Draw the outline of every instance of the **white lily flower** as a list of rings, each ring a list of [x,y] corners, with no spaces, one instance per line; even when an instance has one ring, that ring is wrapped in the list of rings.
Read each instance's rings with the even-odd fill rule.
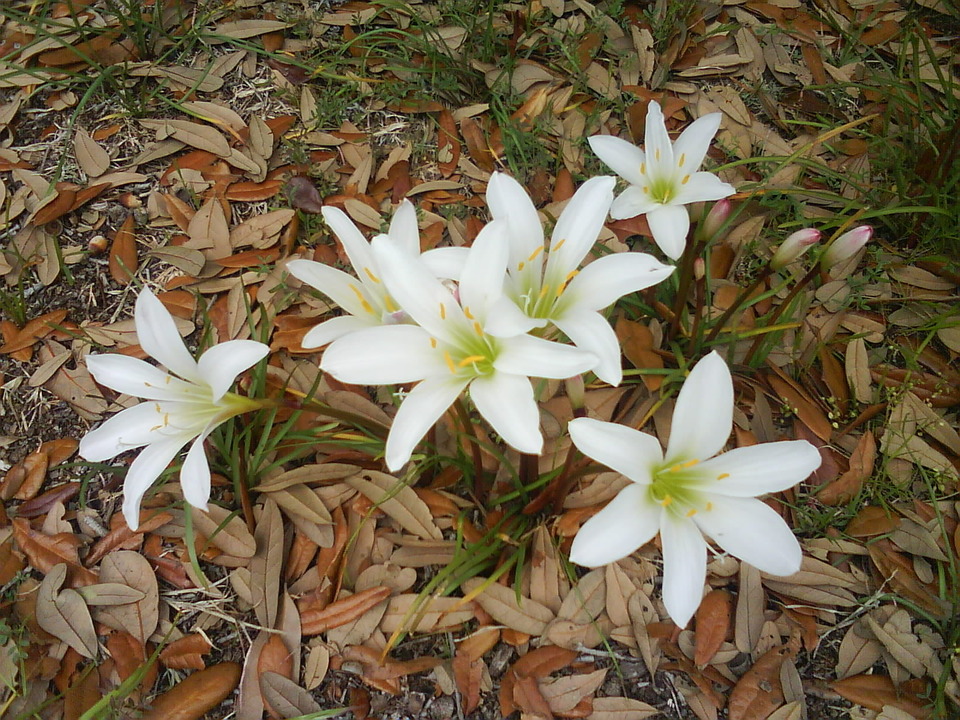
[[[818,450],[806,440],[775,442],[738,448],[718,455],[732,430],[733,384],[726,362],[714,351],[696,364],[680,391],[674,411],[669,441],[665,455],[657,438],[628,427],[587,418],[574,419],[569,425],[571,438],[581,452],[632,480],[607,506],[585,523],[575,538],[569,555],[572,562],[590,567],[608,564],[627,556],[660,533],[664,565],[663,598],[668,613],[678,626],[685,627],[701,601],[706,570],[707,548],[704,534],[727,552],[767,573],[783,576],[799,571],[802,553],[793,532],[775,511],[754,496],[783,490],[805,479],[822,462]]]
[[[285,266],[291,274],[329,297],[348,314],[326,320],[310,330],[301,341],[304,348],[321,347],[350,332],[364,328],[410,322],[408,318],[388,292],[380,279],[380,271],[369,243],[345,213],[337,208],[326,206],[320,210],[326,222],[340,241],[358,277],[318,262],[301,259],[292,260]],[[414,205],[405,199],[392,217],[387,237],[411,253],[420,254],[419,232]],[[466,253],[466,248],[439,248],[424,253],[424,259],[438,277],[457,279]]]
[[[684,205],[695,202],[718,200],[735,193],[735,188],[711,173],[698,170],[719,127],[722,113],[711,113],[698,118],[683,131],[675,143],[671,143],[660,106],[656,101],[650,101],[645,126],[645,145],[643,151],[629,142],[613,136],[592,136],[588,140],[594,153],[607,165],[631,185],[613,201],[610,213],[614,219],[623,219],[645,214],[654,240],[667,256],[675,260],[683,254],[690,223],[688,212]]]
[[[486,331],[490,308],[502,293],[507,256],[507,240],[497,222],[485,226],[469,250],[462,271],[457,300],[419,257],[382,236],[373,239],[373,249],[386,287],[402,309],[419,325],[383,326],[364,329],[339,338],[325,350],[320,368],[346,383],[372,385],[419,382],[404,398],[392,425],[386,444],[386,464],[394,472],[408,461],[417,443],[467,387],[478,411],[511,446],[524,453],[540,453],[543,442],[539,427],[539,412],[529,377],[562,379],[584,372],[598,362],[594,354],[532,336],[495,337]]]
[[[83,437],[78,452],[88,461],[101,462],[131,449],[144,448],[130,466],[124,479],[122,511],[129,527],[136,530],[139,522],[139,509],[144,494],[184,446],[194,440],[179,474],[185,500],[194,506],[205,510],[210,493],[211,476],[203,445],[210,432],[227,419],[259,407],[257,401],[228,392],[236,377],[268,354],[270,348],[262,343],[246,340],[233,340],[213,346],[196,361],[188,351],[169,312],[149,290],[143,289],[136,300],[135,323],[139,342],[144,351],[175,374],[170,374],[144,361],[120,354],[91,354],[86,357],[87,368],[98,383],[122,393],[145,398],[145,402],[123,410]]]
[[[665,279],[675,269],[644,253],[617,253],[602,257],[579,269],[582,261],[595,244],[613,199],[614,178],[597,176],[585,182],[569,201],[556,223],[549,250],[545,249],[544,234],[535,206],[523,187],[514,179],[502,173],[493,173],[488,185],[487,200],[494,221],[502,221],[509,237],[510,253],[504,297],[496,303],[485,330],[494,335],[516,335],[553,324],[579,348],[593,352],[599,357],[599,363],[593,370],[600,379],[616,387],[622,379],[621,350],[614,330],[600,312],[624,295],[649,287]]]

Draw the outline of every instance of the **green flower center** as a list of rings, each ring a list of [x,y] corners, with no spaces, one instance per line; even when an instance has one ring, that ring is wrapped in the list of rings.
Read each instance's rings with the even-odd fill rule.
[[[678,517],[693,517],[697,512],[712,510],[711,503],[705,500],[702,491],[702,474],[693,468],[700,462],[697,458],[686,461],[663,466],[655,471],[649,490],[650,498]]]
[[[444,360],[451,373],[459,377],[478,377],[492,374],[494,370],[494,363],[499,352],[499,347],[497,339],[484,333],[479,323],[474,323],[473,333],[462,333],[456,346],[449,346],[442,350]]]

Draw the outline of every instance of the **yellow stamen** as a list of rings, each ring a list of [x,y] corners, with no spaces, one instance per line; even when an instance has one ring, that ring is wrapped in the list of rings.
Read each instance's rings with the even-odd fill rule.
[[[398,311],[399,309],[389,295],[385,295],[383,298],[385,306],[388,312],[393,313]]]
[[[373,314],[374,312],[373,308],[365,298],[360,290],[357,286],[351,284],[350,287],[356,295],[363,309],[368,313]]]
[[[649,186],[643,186],[642,188],[642,192],[645,194],[649,194]]]
[[[374,282],[379,284],[381,281],[368,267],[364,267],[364,270],[368,277]]]
[[[678,472],[683,470],[694,466],[699,463],[699,459],[693,459],[683,463],[675,465],[669,468],[669,472]]]
[[[475,332],[478,336],[483,336],[484,332],[482,327],[478,321],[473,322],[473,328]]]
[[[443,354],[446,365],[447,364],[448,368],[452,374],[456,374],[456,368],[450,355],[448,351],[444,350]]]
[[[441,319],[445,319],[446,317],[446,311],[444,303],[440,303],[440,315]]]
[[[681,184],[683,185],[687,184],[691,177],[689,174],[688,174],[683,177]]]
[[[655,158],[658,162],[660,159],[661,155],[661,151],[658,147],[655,151]]]
[[[660,503],[663,507],[668,507],[673,502],[673,498],[669,495],[666,495]]]
[[[475,318],[474,317],[467,306],[464,306],[463,310],[465,315],[467,319],[473,320]]]
[[[645,162],[642,162],[640,168],[640,173],[644,175],[646,174]]]
[[[540,245],[540,246],[536,248],[534,252],[528,257],[528,261],[532,262],[544,249],[544,245]]]
[[[729,477],[731,475],[728,473],[723,473],[717,476],[717,480],[722,480]]]
[[[525,262],[521,261],[518,265],[517,267],[518,271],[522,271],[525,266]]]
[[[435,349],[437,348],[438,344],[436,339],[432,337],[430,337],[430,343],[432,348]]]
[[[707,502],[705,508],[706,511],[712,511],[713,507],[713,503],[711,502]]]
[[[539,294],[539,299],[541,299],[545,297],[548,293],[550,288],[549,284],[543,286]]]
[[[685,163],[685,153],[681,153],[678,163],[679,164],[677,165],[682,167]]]
[[[692,517],[697,514],[697,510],[695,509],[691,509],[686,513],[686,517]]]
[[[562,239],[554,245],[552,246],[551,250],[555,252],[556,251],[557,251],[563,246],[566,241],[565,237],[564,239]]]
[[[573,270],[566,276],[559,286],[556,292],[556,297],[560,297],[570,280],[578,274],[580,270]]]
[[[471,355],[461,360],[458,364],[459,367],[465,367],[474,363],[484,360],[486,358],[482,355]]]

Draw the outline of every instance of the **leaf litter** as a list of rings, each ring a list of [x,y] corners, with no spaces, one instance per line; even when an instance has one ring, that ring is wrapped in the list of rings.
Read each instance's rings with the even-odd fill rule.
[[[492,517],[470,520],[471,501],[449,493],[445,477],[420,488],[372,468],[363,452],[344,458],[318,451],[310,464],[282,469],[261,481],[252,530],[224,504],[184,517],[173,485],[153,496],[135,533],[114,512],[115,480],[92,490],[96,517],[78,510],[76,475],[58,468],[73,454],[77,440],[64,434],[6,464],[0,532],[0,577],[5,584],[27,571],[10,604],[28,639],[22,664],[12,640],[1,647],[0,668],[24,690],[8,709],[24,710],[53,683],[66,716],[78,717],[100,700],[96,691],[139,680],[119,701],[148,704],[148,718],[199,718],[239,688],[237,718],[292,717],[316,712],[331,701],[361,717],[406,695],[408,712],[454,693],[464,712],[623,720],[681,711],[702,718],[827,717],[815,698],[843,698],[888,718],[926,718],[925,692],[944,677],[957,697],[957,663],[943,665],[945,642],[926,620],[895,604],[861,600],[891,590],[938,619],[950,611],[939,599],[936,568],[959,553],[957,504],[861,505],[841,538],[808,541],[802,571],[789,579],[767,577],[728,557],[710,563],[707,595],[692,630],[670,626],[656,593],[656,548],[578,578],[568,576],[557,547],[612,494],[602,473],[571,495],[555,527],[535,526],[533,553],[511,575],[462,581],[459,595],[418,595],[426,568],[449,562],[460,548],[455,535],[479,537],[496,526]],[[602,130],[638,137],[651,88],[668,91],[665,114],[676,124],[714,110],[724,114],[719,139],[726,159],[801,157],[840,172],[869,172],[869,159],[852,129],[861,121],[854,84],[848,105],[826,106],[803,86],[864,78],[861,60],[835,66],[820,49],[870,12],[873,25],[860,42],[895,50],[902,7],[833,1],[814,12],[795,2],[731,3],[696,13],[663,39],[638,15],[627,33],[602,4],[541,2],[547,21],[522,30],[520,9],[497,10],[490,26],[520,34],[527,52],[507,79],[520,104],[508,118],[485,102],[448,105],[413,95],[382,100],[371,84],[398,78],[360,31],[409,28],[409,14],[359,1],[309,15],[320,45],[349,41],[357,59],[351,71],[367,113],[394,120],[400,132],[381,131],[373,121],[321,122],[316,95],[294,64],[241,51],[191,57],[189,66],[141,60],[119,31],[86,40],[51,16],[32,26],[3,17],[0,127],[9,139],[0,150],[0,224],[6,244],[0,268],[10,286],[32,269],[42,287],[57,289],[68,273],[92,271],[109,277],[111,295],[145,279],[162,288],[185,336],[194,330],[195,293],[209,303],[211,341],[251,335],[251,326],[272,337],[277,381],[285,388],[314,394],[382,425],[390,420],[375,398],[327,384],[298,343],[306,329],[299,317],[318,318],[330,309],[281,274],[284,258],[345,259],[336,243],[300,243],[306,218],[324,204],[342,208],[360,225],[376,232],[393,202],[416,196],[422,237],[464,245],[481,226],[476,207],[491,171],[509,162],[510,132],[535,129],[558,170],[537,177],[543,213],[556,217],[585,161],[579,138]],[[796,379],[781,368],[789,356],[775,350],[745,397],[736,437],[743,445],[792,423],[796,437],[819,437],[829,461],[802,491],[809,501],[839,507],[857,499],[881,460],[890,478],[907,485],[919,467],[956,486],[957,323],[935,330],[942,344],[923,347],[918,369],[884,364],[882,345],[931,320],[918,301],[949,309],[958,285],[944,267],[898,266],[868,278],[839,275],[812,298],[805,319],[786,339],[815,370]],[[141,357],[129,321],[56,308],[0,323],[3,381],[22,363],[31,383],[89,423],[126,404],[125,397],[104,396],[77,358],[100,344]],[[75,94],[51,85],[88,66],[91,51],[101,63],[177,98],[177,104],[125,125],[89,114],[65,136],[26,115],[33,87],[43,87],[50,110],[79,110]],[[307,48],[281,19],[252,16],[245,1],[204,20],[213,44],[274,38],[293,60]],[[635,367],[664,367],[661,328],[618,318],[618,335]],[[716,279],[736,281],[737,259],[762,239],[763,213],[752,207],[728,235]],[[807,189],[805,213],[814,219],[836,210],[840,203],[785,163],[766,184]],[[573,49],[578,78],[557,71],[539,54],[551,41],[591,24]],[[230,106],[231,91],[255,76],[297,93],[292,103],[265,97]],[[845,303],[853,278],[875,303],[903,302],[902,310],[886,315]],[[851,127],[834,139],[822,137],[813,123],[787,124],[788,116],[808,119],[820,111]],[[638,228],[616,220],[600,236],[605,250],[616,251]],[[587,406],[615,410],[625,393],[588,389]],[[805,675],[832,642],[834,682]],[[438,28],[437,37],[455,58],[467,31],[454,25]],[[472,66],[490,90],[504,82],[501,67],[474,59]],[[867,409],[841,427],[824,396]],[[97,2],[57,6],[85,22],[104,18]],[[657,403],[657,376],[645,376],[630,404]],[[922,80],[942,94],[949,67],[927,65]],[[885,419],[879,439],[859,421],[868,411]],[[37,146],[66,151],[63,176]],[[156,666],[190,673],[155,687]],[[622,117],[597,101],[630,97]],[[779,105],[757,83],[764,76],[778,83]],[[757,179],[737,165],[724,171],[734,182]],[[455,427],[438,432],[438,448],[452,448]],[[758,311],[747,307],[736,322],[752,328]],[[760,112],[737,90],[753,83]],[[601,650],[613,638],[619,670]],[[428,4],[412,3],[409,12],[430,15]],[[862,191],[849,182],[843,197],[857,199]],[[882,388],[907,388],[886,401]],[[413,650],[393,640],[409,632]],[[39,421],[16,427],[26,437]]]

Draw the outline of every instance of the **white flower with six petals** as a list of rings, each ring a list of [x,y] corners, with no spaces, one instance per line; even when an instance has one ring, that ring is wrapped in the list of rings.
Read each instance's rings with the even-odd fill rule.
[[[404,398],[391,427],[386,446],[386,464],[394,472],[406,463],[423,435],[468,387],[475,407],[508,444],[524,453],[540,453],[543,442],[539,427],[539,413],[529,376],[560,379],[580,374],[594,366],[598,358],[590,352],[523,334],[510,337],[495,337],[485,330],[492,304],[502,295],[507,255],[506,237],[495,221],[478,234],[464,261],[457,299],[420,258],[380,235],[371,242],[384,282],[391,295],[418,325],[391,325],[358,330],[336,340],[324,351],[320,368],[345,383],[373,385],[419,382]]]
[[[624,295],[652,286],[671,274],[675,268],[661,263],[649,254],[628,252],[607,255],[578,268],[596,242],[613,200],[614,178],[597,176],[585,182],[569,201],[557,220],[549,249],[545,249],[543,229],[536,209],[528,194],[516,180],[502,173],[493,173],[488,185],[487,200],[494,221],[499,221],[508,233],[510,252],[504,295],[493,307],[485,330],[494,335],[515,335],[553,324],[579,348],[593,352],[599,357],[599,363],[593,370],[600,379],[616,387],[622,379],[621,350],[615,332],[600,312]]]
[[[98,383],[120,392],[147,400],[113,416],[81,439],[79,454],[89,461],[100,462],[132,449],[144,448],[130,466],[124,479],[122,511],[129,527],[136,530],[139,522],[139,508],[144,494],[184,446],[194,440],[182,466],[180,477],[184,498],[193,506],[205,509],[210,493],[211,476],[203,445],[206,438],[219,424],[234,416],[261,407],[257,401],[228,392],[236,377],[267,355],[269,347],[261,343],[247,340],[233,340],[213,346],[196,361],[188,351],[169,312],[149,290],[145,289],[138,296],[135,308],[135,323],[139,342],[144,351],[175,374],[171,374],[144,361],[120,354],[91,354],[86,357],[87,368]]]
[[[575,538],[570,553],[571,562],[590,567],[602,566],[628,556],[660,532],[663,558],[663,601],[670,616],[680,628],[686,625],[700,604],[706,572],[707,548],[704,534],[727,552],[765,572],[785,577],[799,570],[802,552],[794,534],[781,517],[756,496],[786,489],[808,477],[822,462],[818,450],[806,440],[776,442],[738,448],[719,455],[732,430],[733,384],[726,362],[714,351],[695,365],[677,397],[666,454],[654,436],[620,425],[583,417],[569,423],[571,438],[581,452],[632,480],[607,506],[585,523]]]
[[[683,131],[675,143],[671,143],[660,105],[655,101],[650,101],[645,126],[645,145],[643,150],[629,142],[613,136],[592,136],[588,140],[594,153],[607,165],[631,185],[613,201],[610,212],[613,219],[624,219],[644,214],[656,243],[667,256],[675,260],[683,254],[690,223],[686,203],[718,200],[734,193],[736,189],[708,172],[698,170],[719,127],[722,113],[711,113],[698,118]]]

